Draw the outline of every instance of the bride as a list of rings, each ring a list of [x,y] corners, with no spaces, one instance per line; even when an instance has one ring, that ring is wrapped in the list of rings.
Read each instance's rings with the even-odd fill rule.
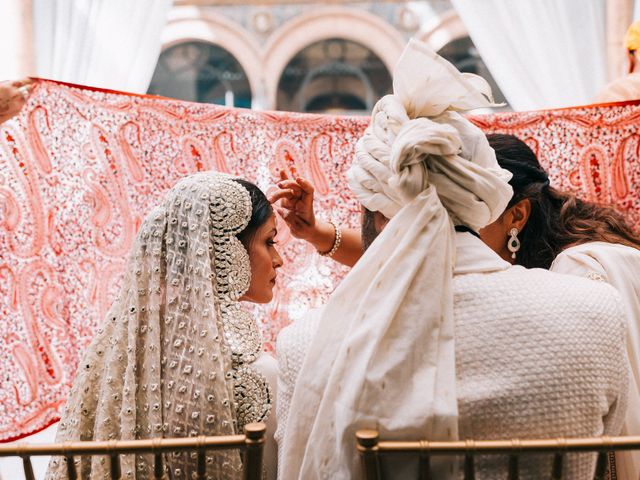
[[[59,428],[57,441],[137,439],[205,435],[225,435],[239,433],[248,422],[267,422],[267,460],[275,458],[273,435],[275,424],[274,400],[277,371],[275,359],[262,352],[262,342],[255,320],[239,306],[241,301],[266,303],[271,300],[277,270],[283,263],[275,247],[276,225],[272,209],[264,194],[251,182],[207,171],[182,179],[166,196],[162,204],[150,212],[141,227],[129,258],[122,288],[80,364]],[[210,452],[207,458],[207,478],[224,479],[239,478],[242,467],[239,452],[231,451]],[[153,455],[122,455],[123,479],[147,479],[153,476]],[[186,452],[165,455],[169,478],[190,480],[196,469],[196,460]],[[102,456],[85,457],[74,460],[81,478],[106,478],[110,463]],[[48,466],[47,479],[67,478],[65,459],[55,457]],[[275,465],[266,464],[267,472],[274,476]]]

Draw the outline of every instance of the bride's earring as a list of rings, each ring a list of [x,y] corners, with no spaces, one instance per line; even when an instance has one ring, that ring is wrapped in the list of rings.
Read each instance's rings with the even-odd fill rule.
[[[512,253],[512,258],[515,259],[516,257],[516,252],[518,252],[521,246],[520,241],[517,236],[520,230],[514,227],[509,232],[510,237],[507,243],[508,250]]]

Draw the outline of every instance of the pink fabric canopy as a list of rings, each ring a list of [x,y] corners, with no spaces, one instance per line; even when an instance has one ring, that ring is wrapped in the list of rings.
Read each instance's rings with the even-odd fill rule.
[[[351,195],[345,179],[356,141],[368,123],[368,118],[342,117],[251,111],[84,88],[41,80],[18,119],[0,125],[0,354],[0,442],[37,432],[57,419],[75,373],[80,356],[116,294],[128,251],[143,217],[179,178],[194,171],[216,169],[249,179],[268,192],[281,170],[310,179],[317,191],[317,214],[346,226],[359,225],[359,207]],[[512,133],[528,142],[549,172],[554,186],[578,193],[581,197],[615,205],[640,227],[639,102],[622,104],[471,117],[485,131]],[[284,222],[279,221],[279,241],[285,264],[280,274],[274,302],[256,309],[268,349],[272,349],[278,330],[310,308],[322,304],[346,270],[315,254],[310,246],[292,238]]]

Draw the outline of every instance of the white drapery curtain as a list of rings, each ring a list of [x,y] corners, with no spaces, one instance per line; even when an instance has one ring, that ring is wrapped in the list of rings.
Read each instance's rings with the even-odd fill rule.
[[[0,5],[0,45],[3,45],[0,64],[0,80],[15,80],[27,76],[35,75],[35,66],[33,60],[33,51],[31,11],[31,0],[1,0]]]
[[[37,73],[41,77],[104,88],[140,93],[146,93],[161,49],[161,33],[173,0],[33,0],[33,26],[35,38]]]
[[[506,98],[514,110],[525,110],[571,106],[591,103],[594,97],[606,82],[605,0],[451,0],[469,33],[471,38]]]

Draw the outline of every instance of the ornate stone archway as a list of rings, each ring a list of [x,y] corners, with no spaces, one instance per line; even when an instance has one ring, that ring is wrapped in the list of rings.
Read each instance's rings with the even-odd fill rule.
[[[264,97],[262,77],[263,73],[260,47],[254,38],[240,25],[223,16],[193,6],[181,6],[172,9],[166,26],[162,35],[162,46],[163,50],[180,43],[194,40],[208,42],[223,48],[236,58],[246,73],[251,89],[253,101]]]
[[[289,61],[301,50],[316,42],[333,38],[340,38],[357,42],[374,52],[391,72],[405,45],[404,39],[396,29],[379,17],[366,11],[342,7],[322,7],[297,17],[283,25],[274,33],[265,48],[264,55],[264,69],[265,91],[268,101],[268,108],[274,109],[276,105],[277,88],[280,77]]]

